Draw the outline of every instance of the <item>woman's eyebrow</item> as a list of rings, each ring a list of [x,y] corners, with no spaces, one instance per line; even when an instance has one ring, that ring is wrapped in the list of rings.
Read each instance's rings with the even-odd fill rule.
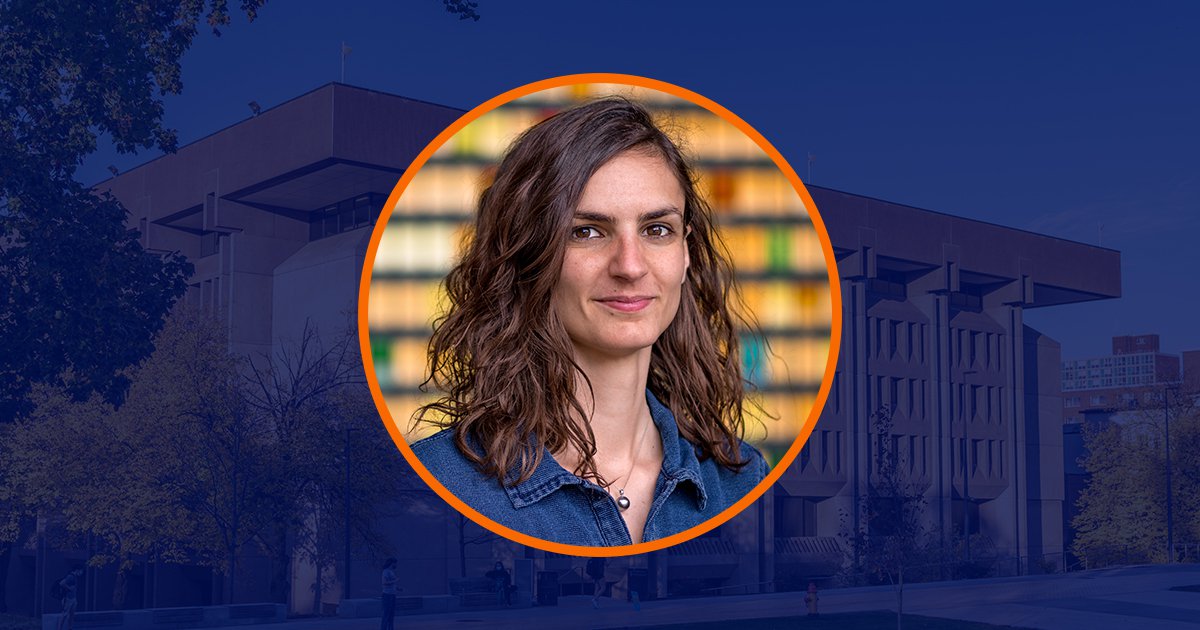
[[[662,218],[672,214],[674,214],[682,216],[682,212],[673,206],[669,206],[664,208],[643,214],[640,218],[640,221],[648,221]]]
[[[589,211],[576,211],[573,219],[611,224],[617,221],[612,216],[597,212]],[[677,208],[671,206],[648,212],[639,216],[639,222],[649,221],[659,219],[674,214],[682,216],[682,212]]]

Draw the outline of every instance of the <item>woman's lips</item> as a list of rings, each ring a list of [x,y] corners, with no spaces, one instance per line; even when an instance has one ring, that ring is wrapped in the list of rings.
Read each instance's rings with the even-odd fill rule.
[[[595,301],[614,310],[627,313],[637,312],[643,310],[649,305],[653,298],[644,296],[632,296],[630,297],[619,297],[599,299]]]

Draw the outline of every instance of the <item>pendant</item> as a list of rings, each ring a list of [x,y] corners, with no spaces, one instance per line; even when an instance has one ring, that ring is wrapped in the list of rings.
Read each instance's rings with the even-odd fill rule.
[[[617,500],[617,504],[621,510],[628,509],[631,503],[629,499],[625,495],[623,487],[622,489],[619,489],[619,496]]]

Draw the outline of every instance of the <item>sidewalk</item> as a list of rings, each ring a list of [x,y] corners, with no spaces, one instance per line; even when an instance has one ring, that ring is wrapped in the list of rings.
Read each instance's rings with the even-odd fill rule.
[[[1029,628],[1100,630],[1125,630],[1133,626],[1141,630],[1200,630],[1200,593],[1172,591],[1170,587],[1200,584],[1200,565],[1159,565],[1118,568],[1068,574],[916,584],[905,587],[905,613]],[[632,604],[605,599],[598,610],[592,608],[590,596],[560,597],[558,606],[396,617],[397,628],[447,629],[480,628],[527,630],[534,627],[579,630],[594,628],[618,628],[804,615],[803,592],[788,593],[670,600],[642,603],[639,611]],[[895,593],[889,586],[826,590],[819,595],[822,613],[895,609]],[[297,620],[268,626],[273,630],[372,630],[379,627],[379,619],[325,619]]]

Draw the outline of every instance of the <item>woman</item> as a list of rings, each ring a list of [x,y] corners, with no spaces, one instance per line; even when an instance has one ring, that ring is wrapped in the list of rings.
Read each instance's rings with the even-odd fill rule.
[[[499,524],[546,541],[589,546],[627,545],[662,538],[705,522],[745,495],[766,476],[767,466],[759,452],[742,442],[744,395],[734,314],[726,303],[735,296],[732,268],[715,235],[710,209],[695,189],[693,173],[678,148],[640,105],[610,97],[564,111],[530,128],[516,140],[498,166],[493,184],[481,195],[473,236],[445,283],[450,308],[436,325],[429,349],[431,380],[445,396],[415,413],[415,421],[435,424],[444,430],[412,446],[419,459],[456,497]]]

